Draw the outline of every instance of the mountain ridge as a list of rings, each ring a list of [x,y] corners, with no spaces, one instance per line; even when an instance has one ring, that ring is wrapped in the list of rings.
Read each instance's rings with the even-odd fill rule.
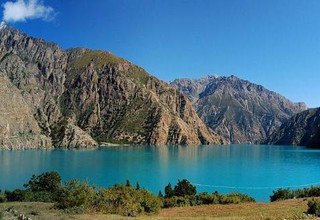
[[[207,127],[197,115],[188,99],[169,85],[149,74],[145,70],[122,58],[116,56],[109,52],[82,48],[77,48],[65,50],[54,43],[49,43],[41,39],[33,38],[18,30],[6,25],[0,29],[0,64],[1,76],[8,85],[17,88],[13,91],[21,94],[24,105],[30,110],[31,114],[26,113],[25,121],[36,122],[35,129],[29,132],[30,141],[40,135],[49,140],[46,147],[88,148],[95,147],[101,142],[113,142],[160,145],[165,144],[205,144],[209,143],[220,144],[224,140]],[[7,139],[19,133],[25,133],[24,128],[18,129],[12,129],[13,122],[7,122],[5,116],[0,116],[3,122],[0,126],[0,139],[2,147],[9,148],[30,148],[30,145],[24,147],[20,144],[6,144]],[[34,141],[34,148],[43,147],[41,143]],[[9,137],[1,134],[9,131]],[[7,95],[8,91],[1,91]]]
[[[266,144],[289,145],[294,145],[305,146],[315,148],[320,148],[320,108],[313,108],[302,112],[295,115],[286,122],[282,124],[280,128],[275,131],[266,141]]]
[[[177,79],[170,83],[187,96],[192,102],[199,116],[204,120],[207,125],[232,143],[260,143],[265,139],[279,126],[293,115],[306,109],[305,103],[293,103],[283,96],[275,92],[269,90],[260,85],[252,83],[250,81],[241,79],[233,75],[230,76],[209,76],[198,79]]]

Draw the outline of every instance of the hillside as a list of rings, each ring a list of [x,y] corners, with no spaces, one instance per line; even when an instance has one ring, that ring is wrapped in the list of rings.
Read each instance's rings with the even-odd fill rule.
[[[208,126],[232,143],[258,143],[264,140],[270,135],[283,123],[292,116],[306,109],[305,103],[294,103],[282,96],[274,92],[268,90],[261,85],[257,85],[248,81],[240,79],[234,76],[226,77],[221,77],[209,76],[199,79],[176,79],[171,84],[187,96],[192,102],[198,114]]]
[[[291,145],[298,145],[312,147],[316,148],[320,148],[320,108],[315,109],[310,109],[300,113],[292,117],[270,136],[267,141],[268,144]]]
[[[65,50],[53,43],[49,43],[43,40],[30,37],[16,29],[3,24],[0,29],[0,76],[3,87],[11,88],[0,90],[3,111],[0,115],[0,148],[39,148],[48,147],[89,148],[98,146],[102,142],[132,143],[139,144],[219,144],[223,139],[211,131],[197,115],[190,102],[185,96],[169,85],[150,75],[146,71],[126,60],[104,51],[95,51],[81,48]]]

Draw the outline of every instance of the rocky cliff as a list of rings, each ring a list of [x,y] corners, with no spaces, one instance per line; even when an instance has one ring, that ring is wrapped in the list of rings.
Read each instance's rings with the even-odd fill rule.
[[[266,143],[270,144],[289,145],[298,145],[311,147],[320,148],[320,108],[315,109],[310,109],[302,112],[296,115],[291,118],[286,122],[277,130],[269,137]]]
[[[95,147],[101,142],[112,142],[144,144],[195,144],[222,143],[222,138],[211,131],[197,115],[190,102],[185,96],[169,85],[148,74],[145,70],[131,63],[108,52],[78,48],[65,51],[56,44],[33,38],[11,27],[5,25],[0,28],[0,67],[1,85],[0,96],[1,102],[0,106],[3,110],[0,114],[0,141],[1,147],[10,148],[65,147],[72,148]]]
[[[240,79],[234,76],[226,77],[221,77],[209,76],[199,79],[178,79],[172,82],[171,84],[185,94],[192,102],[198,114],[208,126],[228,140],[232,143],[258,143],[264,140],[279,126],[293,115],[306,109],[305,103],[293,103],[284,97],[274,92],[267,90],[263,86],[257,85],[245,80]]]

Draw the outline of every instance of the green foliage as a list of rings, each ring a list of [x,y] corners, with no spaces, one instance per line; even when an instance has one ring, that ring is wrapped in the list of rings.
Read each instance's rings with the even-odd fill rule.
[[[255,200],[250,196],[238,193],[232,193],[225,195],[219,194],[216,192],[210,194],[206,193],[196,194],[196,187],[192,185],[189,181],[185,179],[177,182],[173,190],[170,182],[165,188],[165,197],[160,190],[158,197],[145,190],[140,188],[138,182],[136,187],[132,187],[128,179],[124,185],[118,185],[108,188],[99,190],[91,186],[86,182],[81,182],[77,180],[72,180],[62,184],[60,175],[56,172],[48,172],[37,176],[33,175],[29,181],[24,185],[26,189],[22,190],[18,189],[11,191],[0,192],[0,202],[10,201],[54,202],[56,208],[63,209],[74,212],[100,212],[114,214],[118,214],[126,216],[136,216],[142,213],[156,213],[162,208],[174,207],[191,206],[207,204],[232,204],[244,202],[254,202]],[[313,188],[307,191],[310,194],[319,194],[319,189]],[[279,191],[276,195],[283,198],[283,191]],[[305,194],[306,191],[299,191],[300,194]]]
[[[16,189],[12,191],[5,191],[5,194],[7,201],[11,202],[16,201],[25,201],[25,196],[26,198],[25,194],[26,194],[25,190],[17,189]]]
[[[0,189],[0,203],[3,203],[7,201],[7,199],[5,193],[3,193]]]
[[[221,195],[217,194],[219,193],[214,193],[210,194],[206,192],[204,193],[199,193],[201,194],[197,195],[197,199],[199,204],[219,204],[221,200]]]
[[[54,172],[46,172],[38,176],[33,175],[27,184],[24,184],[24,187],[28,190],[35,192],[40,191],[54,192],[58,191],[61,187],[61,178],[59,174],[57,172],[53,171]]]
[[[135,216],[143,212],[147,213],[151,213],[158,212],[162,205],[161,199],[153,195],[145,190],[138,190],[126,185],[116,185],[107,189],[101,190],[101,198],[99,204],[99,209],[104,212],[109,213],[120,214],[126,216]]]
[[[308,208],[307,213],[313,215],[317,216],[315,217],[320,217],[320,200],[313,199],[309,201],[308,202]]]
[[[255,202],[255,199],[247,195],[239,193],[229,193],[231,194],[223,195],[220,200],[220,204],[235,204],[247,202]]]
[[[4,215],[3,212],[0,212],[0,220],[3,220],[4,219]]]
[[[174,196],[170,198],[165,198],[163,203],[164,203],[163,207],[165,208],[174,207],[179,207],[194,206],[198,204],[198,201],[196,196],[192,195],[187,195],[185,196]]]
[[[279,189],[275,191],[273,191],[273,195],[270,196],[270,200],[271,202],[280,200],[284,200],[293,198],[294,196],[291,190],[287,189]]]
[[[165,198],[172,198],[174,196],[174,192],[172,188],[171,183],[169,183],[165,188],[164,192],[165,190]]]
[[[270,201],[272,202],[274,201],[290,199],[297,198],[315,197],[319,197],[320,195],[320,189],[319,185],[318,187],[311,186],[310,188],[299,189],[295,190],[285,189],[279,189],[275,191],[273,191],[273,193],[270,197]]]
[[[180,182],[180,179],[174,189],[174,195],[179,197],[180,196],[192,196],[196,195],[196,187],[191,184],[188,180],[185,179],[181,180]]]
[[[72,180],[70,181],[65,183],[60,193],[59,197],[57,197],[56,203],[56,207],[60,208],[61,209],[76,209],[77,211],[81,211],[93,209],[95,205],[95,203],[97,199],[97,194],[96,190],[92,187],[89,186],[87,182],[81,182],[77,180]]]

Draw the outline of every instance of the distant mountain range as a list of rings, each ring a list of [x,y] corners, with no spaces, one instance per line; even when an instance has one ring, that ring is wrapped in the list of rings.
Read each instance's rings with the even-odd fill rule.
[[[297,145],[320,148],[320,108],[313,109],[309,109],[294,116],[289,120],[283,124],[282,124],[280,128],[269,137],[266,143],[270,144],[287,145]]]
[[[208,126],[226,139],[233,143],[258,143],[262,142],[268,137],[283,123],[291,117],[296,114],[307,109],[305,103],[293,103],[286,98],[274,92],[267,90],[263,86],[254,84],[248,81],[240,79],[234,76],[226,77],[221,77],[210,76],[199,79],[176,79],[171,84],[187,96],[193,104],[198,114]]]
[[[9,26],[2,24],[0,30],[0,147],[9,149],[24,148],[46,148],[55,147],[78,148],[87,148],[94,147],[105,142],[120,143],[151,144],[159,145],[164,144],[218,144],[223,143],[223,139],[208,128],[198,116],[191,103],[185,96],[166,83],[150,75],[143,69],[127,61],[108,52],[79,48],[65,51],[55,44],[31,37]]]
[[[314,146],[319,146],[320,128],[319,109],[308,109],[304,103],[293,103],[286,98],[261,86],[233,76],[227,77],[210,76],[199,79],[178,79],[168,84],[152,76],[139,66],[105,51],[96,51],[83,48],[64,50],[56,44],[33,38],[5,24],[1,24],[0,29],[0,148],[13,149],[62,147],[67,148],[90,148],[109,143],[125,143],[159,145],[172,144],[192,145],[205,144],[250,143],[291,144]]]

